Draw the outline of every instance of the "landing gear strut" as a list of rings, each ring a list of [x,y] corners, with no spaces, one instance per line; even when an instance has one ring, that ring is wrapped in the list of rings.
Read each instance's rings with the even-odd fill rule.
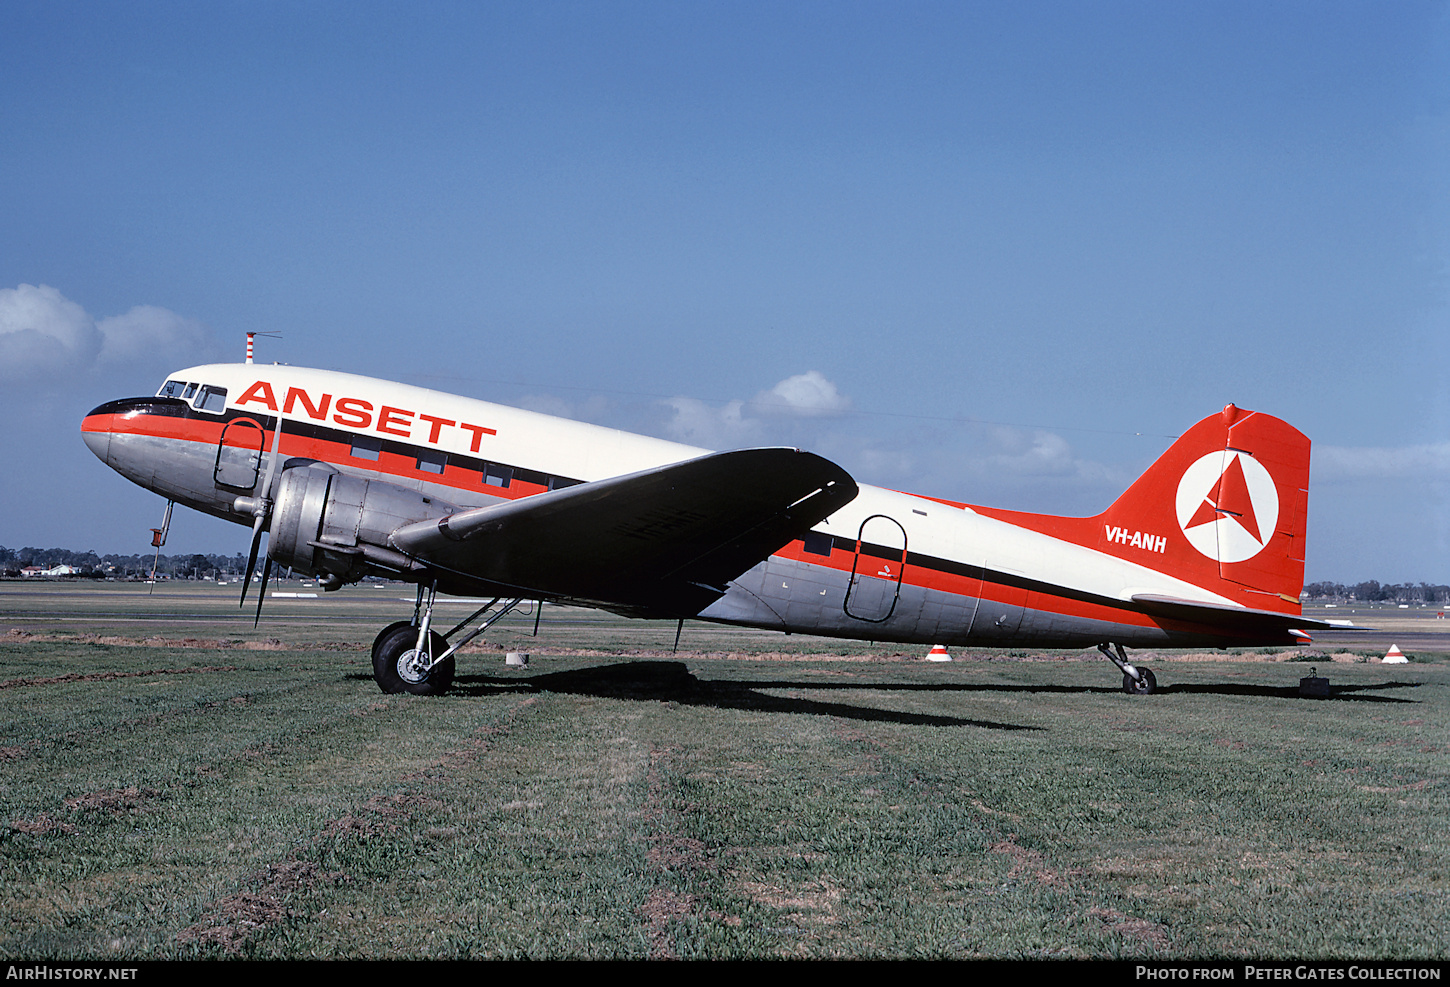
[[[1128,694],[1139,695],[1153,694],[1156,690],[1156,679],[1152,671],[1146,668],[1138,668],[1129,663],[1124,649],[1120,644],[1108,643],[1097,644],[1098,649],[1123,672],[1123,691]]]
[[[506,601],[501,608],[491,614],[473,631],[451,646],[447,639],[493,608],[501,599],[494,598],[443,636],[430,629],[437,584],[427,587],[420,585],[413,620],[396,622],[385,627],[375,639],[372,650],[374,678],[383,693],[409,693],[417,695],[440,695],[452,685],[455,669],[453,657],[455,652],[515,608],[522,601],[518,599]]]

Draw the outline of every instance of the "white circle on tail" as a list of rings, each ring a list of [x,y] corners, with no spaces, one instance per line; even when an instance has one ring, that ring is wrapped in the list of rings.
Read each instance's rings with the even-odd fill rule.
[[[1225,450],[1208,454],[1195,461],[1183,474],[1176,493],[1176,512],[1179,525],[1190,544],[1203,555],[1222,563],[1242,562],[1258,554],[1272,538],[1278,520],[1279,500],[1275,483],[1267,469],[1249,454],[1236,450]]]

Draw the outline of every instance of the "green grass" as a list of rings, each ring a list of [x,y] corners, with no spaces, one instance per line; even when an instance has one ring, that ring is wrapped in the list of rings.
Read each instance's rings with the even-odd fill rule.
[[[1450,806],[1450,663],[1432,657],[1407,666],[1320,662],[1335,691],[1328,701],[1297,698],[1302,663],[1167,661],[1155,664],[1163,694],[1132,698],[1116,690],[1118,673],[1102,660],[903,661],[889,648],[687,626],[683,646],[700,650],[794,652],[792,661],[666,655],[675,628],[598,618],[558,621],[533,640],[531,618],[509,619],[489,641],[536,652],[528,669],[507,670],[497,652],[466,656],[455,694],[436,699],[381,695],[371,681],[365,652],[301,646],[308,641],[362,641],[405,605],[344,601],[341,619],[273,623],[281,650],[107,644],[75,637],[0,638],[0,955],[6,958],[341,957],[739,958],[822,957],[1443,958],[1450,949],[1450,852],[1442,835]],[[136,623],[96,623],[111,605],[96,597],[73,617],[31,629],[147,636]],[[546,645],[645,656],[537,656]],[[32,619],[8,596],[0,628]]]
[[[0,951],[6,957],[348,957],[1195,956],[1438,957],[1447,949],[1445,666],[1337,666],[1328,672],[1342,691],[1327,702],[1292,698],[1297,666],[1245,665],[1173,665],[1171,691],[1145,700],[1112,692],[1110,669],[1087,663],[968,664],[541,661],[512,674],[496,662],[461,670],[461,694],[431,701],[376,693],[358,657],[334,652],[226,652],[231,669],[13,687],[4,690],[0,912],[7,916]],[[182,669],[216,663],[216,655],[67,643],[0,647],[5,680],[35,672]]]

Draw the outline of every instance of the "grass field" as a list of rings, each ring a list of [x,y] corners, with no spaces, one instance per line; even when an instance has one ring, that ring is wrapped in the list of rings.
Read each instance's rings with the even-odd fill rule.
[[[436,699],[381,695],[372,683],[365,649],[379,626],[408,612],[406,587],[350,590],[321,600],[271,600],[259,631],[237,614],[233,587],[0,585],[0,949],[4,958],[339,957],[1155,957],[1444,958],[1450,951],[1450,786],[1450,648],[1412,653],[1412,665],[1314,658],[1334,689],[1327,701],[1297,697],[1309,664],[1245,655],[1229,660],[1164,655],[1151,662],[1165,691],[1149,698],[1122,695],[1112,666],[1081,654],[975,652],[940,666],[886,647],[687,626],[678,656],[669,655],[675,628],[550,609],[535,640],[532,617],[509,618],[460,664],[457,693]],[[527,669],[506,669],[498,649],[524,646],[535,655]],[[1432,641],[1446,622],[1400,613]]]

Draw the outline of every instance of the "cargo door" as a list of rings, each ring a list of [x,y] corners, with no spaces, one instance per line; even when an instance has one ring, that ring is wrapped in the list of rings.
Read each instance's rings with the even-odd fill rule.
[[[239,490],[253,490],[257,484],[266,435],[261,425],[252,418],[237,418],[227,423],[222,432],[218,445],[214,476],[217,485]]]
[[[854,619],[874,623],[882,623],[889,619],[896,608],[906,563],[907,534],[899,522],[885,515],[874,515],[863,521],[858,533],[850,582],[844,603],[845,614]]]

